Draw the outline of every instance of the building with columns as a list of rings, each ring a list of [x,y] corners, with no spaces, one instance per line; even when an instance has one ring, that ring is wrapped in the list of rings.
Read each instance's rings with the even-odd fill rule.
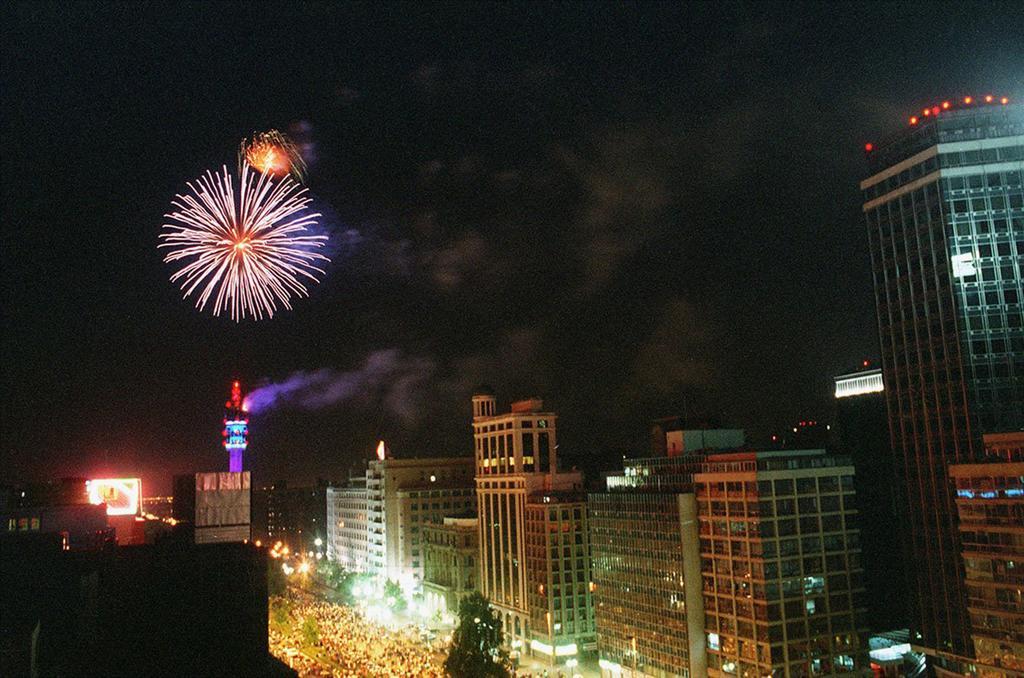
[[[577,654],[595,647],[592,598],[589,579],[590,557],[581,474],[577,471],[559,473],[557,459],[556,414],[544,410],[543,401],[536,398],[514,402],[509,413],[497,414],[495,397],[489,388],[480,388],[472,399],[480,559],[479,587],[501,619],[508,643],[514,654],[525,652],[549,658],[553,664],[573,660]],[[572,536],[569,542],[552,549],[546,534],[554,526]],[[538,629],[536,619],[545,619]]]
[[[441,622],[457,624],[457,616],[461,600],[477,589],[479,547],[477,518],[473,517],[445,517],[442,524],[423,525],[421,533],[424,568],[423,593],[428,610],[439,612]]]

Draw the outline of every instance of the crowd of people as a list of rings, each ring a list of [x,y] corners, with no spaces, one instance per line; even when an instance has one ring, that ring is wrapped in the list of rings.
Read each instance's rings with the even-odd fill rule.
[[[425,647],[411,628],[395,631],[368,620],[356,609],[315,599],[311,596],[294,591],[286,603],[283,599],[272,599],[271,621],[269,638],[271,653],[299,672],[300,676],[340,678],[443,678],[443,657]],[[282,624],[274,621],[274,607],[280,605],[287,609],[287,618]]]

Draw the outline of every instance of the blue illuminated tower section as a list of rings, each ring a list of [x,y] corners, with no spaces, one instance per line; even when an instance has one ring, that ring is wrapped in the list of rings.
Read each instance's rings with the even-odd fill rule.
[[[243,472],[243,455],[247,446],[248,422],[239,381],[234,381],[232,385],[231,398],[226,403],[223,434],[224,438],[224,446],[229,455],[229,472]]]

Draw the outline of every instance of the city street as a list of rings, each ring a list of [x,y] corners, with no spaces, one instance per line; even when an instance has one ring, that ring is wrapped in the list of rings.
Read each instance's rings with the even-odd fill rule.
[[[380,677],[407,678],[441,678],[444,674],[442,667],[444,656],[426,648],[411,627],[396,631],[369,621],[353,608],[317,600],[311,595],[292,589],[287,597],[272,597],[270,607],[269,636],[271,653],[299,672],[299,676],[329,676],[339,678],[376,678]]]

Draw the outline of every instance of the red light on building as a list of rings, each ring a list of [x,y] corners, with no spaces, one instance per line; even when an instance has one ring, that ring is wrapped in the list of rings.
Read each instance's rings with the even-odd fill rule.
[[[932,110],[932,114],[937,116],[940,112],[940,110],[939,106],[936,106],[931,109]]]
[[[864,147],[866,152],[870,152],[873,151],[873,147],[874,148],[872,143],[866,143]]]
[[[911,117],[910,118],[910,125],[914,125],[918,124],[918,120],[917,116],[913,116]]]
[[[995,98],[991,95],[986,95],[985,98],[985,102],[987,103],[991,103],[993,100]]]
[[[869,362],[868,360],[864,360],[863,363],[863,367],[867,367],[869,366]]]
[[[942,109],[949,109],[951,105],[949,101],[944,101],[942,104]]]
[[[972,103],[974,99],[970,96],[968,96],[964,98],[963,102],[968,105]]]

